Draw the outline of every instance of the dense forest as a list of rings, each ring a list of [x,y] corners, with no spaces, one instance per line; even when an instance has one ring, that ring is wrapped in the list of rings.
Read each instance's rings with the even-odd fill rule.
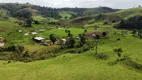
[[[133,16],[135,17],[131,17],[127,19],[122,19],[118,25],[116,26],[117,28],[126,29],[136,29],[141,30],[142,28],[142,16]]]

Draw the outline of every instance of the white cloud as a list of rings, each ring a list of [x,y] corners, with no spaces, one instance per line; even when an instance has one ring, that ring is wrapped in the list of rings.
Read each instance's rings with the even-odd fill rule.
[[[24,3],[28,2],[32,4],[45,6],[52,7],[60,8],[63,7],[87,7],[87,8],[91,7],[106,6],[114,8],[126,8],[137,7],[138,5],[142,5],[142,0],[0,0],[0,2],[7,2],[5,3],[9,2],[13,2],[11,3],[15,2]]]

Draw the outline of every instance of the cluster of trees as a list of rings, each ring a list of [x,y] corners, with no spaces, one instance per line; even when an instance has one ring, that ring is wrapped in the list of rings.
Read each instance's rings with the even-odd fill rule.
[[[57,19],[62,17],[60,16],[58,10],[55,8],[47,7],[43,7],[35,5],[34,5],[30,7],[33,9],[38,10],[38,14],[40,15],[44,15],[46,17],[57,18]]]
[[[29,8],[23,8],[25,9],[21,9],[16,12],[14,16],[19,19],[23,20],[24,22],[24,26],[27,27],[31,27],[32,25],[32,20],[33,22],[32,15],[32,10]]]
[[[50,39],[54,44],[57,40],[57,36],[54,34],[50,34]]]
[[[126,20],[122,19],[119,24],[115,26],[116,28],[127,29],[142,29],[142,16],[133,16],[135,17],[131,17]]]
[[[8,19],[9,17],[9,11],[8,11],[4,9],[0,9],[0,18],[3,19]]]

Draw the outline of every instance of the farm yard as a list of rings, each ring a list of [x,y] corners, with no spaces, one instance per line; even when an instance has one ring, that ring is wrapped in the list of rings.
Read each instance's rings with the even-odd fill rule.
[[[103,13],[103,9],[107,9],[102,7],[93,9],[89,9],[73,8],[57,9],[53,9],[54,14],[51,15],[47,10],[51,10],[52,13],[52,8],[42,7],[29,4],[19,4],[21,9],[26,6],[31,6],[17,11],[17,17],[6,15],[7,10],[1,10],[0,8],[0,12],[5,13],[5,15],[0,16],[0,80],[141,80],[142,78],[142,48],[141,50],[142,44],[142,35],[141,26],[140,20],[142,19],[140,15],[135,13],[139,13],[141,14],[142,8],[137,8],[122,10],[114,10],[107,13]],[[26,16],[21,16],[24,10],[25,13],[27,10],[27,14],[30,18]],[[97,9],[102,11],[96,13]],[[124,13],[125,17],[120,15]],[[80,13],[81,10],[85,13]],[[4,4],[4,5],[8,6],[8,4]],[[128,13],[131,11],[132,14]],[[43,11],[39,9],[40,7]],[[0,6],[1,9],[1,3]]]

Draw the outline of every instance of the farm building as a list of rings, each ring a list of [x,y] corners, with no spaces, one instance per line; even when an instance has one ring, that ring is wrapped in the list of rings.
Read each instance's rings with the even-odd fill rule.
[[[96,38],[96,35],[99,35],[100,37],[104,37],[101,32],[93,32],[85,34],[85,37],[88,38]]]
[[[39,37],[33,37],[33,40],[37,42],[43,42],[41,41],[45,40],[45,38]]]
[[[49,46],[55,44],[50,40],[46,40],[44,41],[43,42],[43,43],[45,46]]]
[[[23,35],[27,36],[31,33],[28,33],[30,32],[26,33]]]
[[[61,44],[65,44],[67,40],[65,39],[61,39]]]
[[[21,33],[23,31],[21,30],[17,30],[17,32]]]
[[[36,32],[31,32],[32,36],[33,35],[39,34]]]
[[[5,44],[6,43],[0,43],[0,47],[3,47]]]
[[[5,39],[2,37],[0,37],[0,47],[3,47],[5,44]]]

